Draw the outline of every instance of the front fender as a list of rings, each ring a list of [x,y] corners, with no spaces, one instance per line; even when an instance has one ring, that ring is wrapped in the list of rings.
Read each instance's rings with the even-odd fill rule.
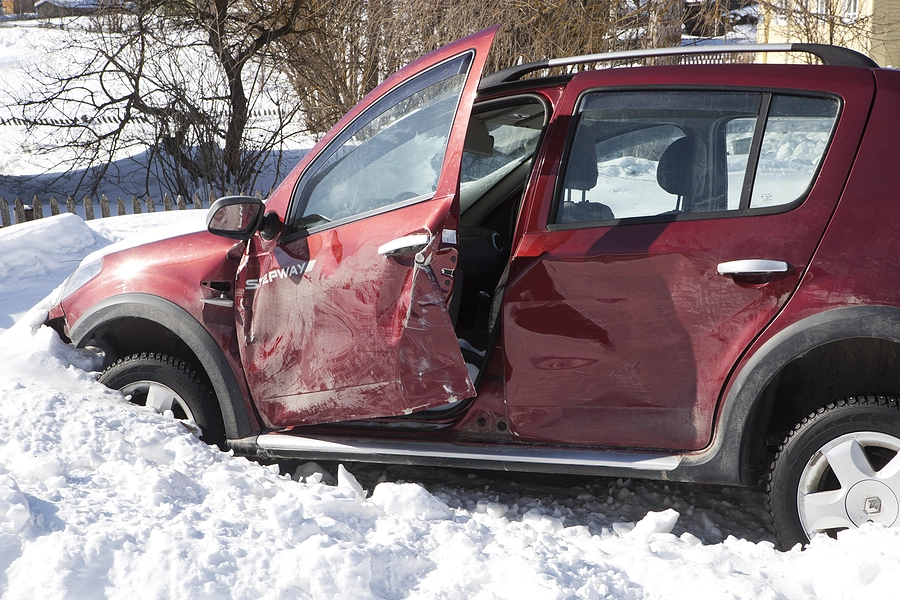
[[[224,353],[211,335],[193,316],[177,305],[161,297],[140,293],[128,293],[103,299],[85,311],[69,329],[69,337],[76,346],[84,346],[100,328],[121,319],[136,318],[155,323],[169,330],[195,354],[208,376],[220,406],[228,438],[241,438],[250,435],[254,429],[249,409],[249,397],[245,403],[243,390]]]

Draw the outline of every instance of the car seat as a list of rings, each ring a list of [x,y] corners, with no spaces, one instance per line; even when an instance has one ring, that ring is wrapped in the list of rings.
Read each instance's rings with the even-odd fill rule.
[[[582,124],[577,131],[569,155],[563,187],[564,191],[563,204],[559,221],[563,223],[591,221],[612,220],[614,216],[612,210],[605,204],[598,202],[591,202],[586,199],[586,192],[596,187],[598,180],[598,163],[595,143],[590,128]],[[576,201],[572,201],[573,190],[581,190],[581,197]]]
[[[687,136],[678,139],[671,143],[661,155],[657,168],[657,180],[660,187],[668,193],[677,196],[675,211],[680,212],[691,212],[691,200],[699,196],[703,193],[706,184],[708,164],[706,144],[699,138],[692,136]]]

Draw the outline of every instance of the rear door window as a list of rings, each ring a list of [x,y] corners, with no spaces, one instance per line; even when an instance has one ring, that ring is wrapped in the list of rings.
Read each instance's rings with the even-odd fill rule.
[[[563,224],[657,217],[671,220],[714,215],[721,212],[745,210],[786,210],[802,200],[813,182],[835,126],[840,104],[835,98],[805,97],[756,92],[641,91],[588,93],[582,98],[561,181],[554,222]]]

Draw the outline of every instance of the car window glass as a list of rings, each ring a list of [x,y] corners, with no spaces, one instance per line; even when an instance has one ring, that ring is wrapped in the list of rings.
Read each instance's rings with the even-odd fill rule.
[[[751,133],[759,111],[761,93],[725,92],[721,93],[654,91],[648,92],[601,93],[588,94],[583,98],[578,123],[566,164],[557,219],[561,223],[597,221],[690,212],[706,212],[729,209],[729,179],[742,180],[746,161],[729,164],[726,146],[726,124],[736,119],[750,119]]]
[[[298,223],[299,227],[311,227],[329,222],[348,219],[433,193],[436,189],[453,121],[471,60],[469,53],[435,67],[400,86],[370,108],[324,152],[309,170],[299,186],[300,198],[297,204],[304,216]]]
[[[818,171],[834,128],[840,105],[836,99],[751,92],[699,92],[655,91],[648,92],[594,93],[584,95],[575,131],[566,158],[555,223],[592,222],[656,216],[702,214],[733,210],[769,208],[790,205],[803,198]],[[761,135],[758,130],[762,121],[766,123]]]
[[[584,165],[578,164],[591,151],[587,149],[570,159],[563,188],[565,196],[560,219],[562,223],[632,217],[661,213],[674,208],[673,197],[658,185],[656,179],[656,168],[661,154],[671,143],[686,136],[679,127],[672,125],[656,125],[622,133],[595,144],[596,160],[596,177],[590,163],[594,158],[590,157]],[[580,135],[591,135],[586,127]]]
[[[463,211],[516,167],[532,157],[545,122],[545,107],[538,99],[530,98],[519,104],[475,111],[470,121],[461,166],[461,201]]]
[[[823,157],[835,123],[839,106],[837,101],[829,98],[773,96],[760,153],[759,163],[750,203],[751,209],[790,203],[801,197],[810,185]]]

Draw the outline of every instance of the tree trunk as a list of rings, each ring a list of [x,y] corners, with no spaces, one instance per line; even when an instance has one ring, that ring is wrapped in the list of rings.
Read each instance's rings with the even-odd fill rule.
[[[649,7],[648,31],[647,40],[647,47],[654,48],[676,47],[681,45],[682,27],[684,19],[684,0],[651,0]]]

